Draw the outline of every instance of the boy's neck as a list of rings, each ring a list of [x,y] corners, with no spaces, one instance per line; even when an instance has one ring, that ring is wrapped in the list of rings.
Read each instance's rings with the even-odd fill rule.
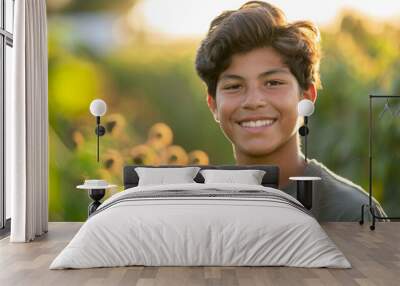
[[[294,176],[299,176],[303,175],[306,165],[304,158],[304,156],[301,152],[299,146],[299,136],[295,135],[288,141],[277,149],[273,153],[262,156],[250,156],[237,150],[234,148],[235,152],[236,164],[239,165],[274,165],[279,166],[280,171],[279,180],[279,189],[285,188],[290,182],[289,177]]]

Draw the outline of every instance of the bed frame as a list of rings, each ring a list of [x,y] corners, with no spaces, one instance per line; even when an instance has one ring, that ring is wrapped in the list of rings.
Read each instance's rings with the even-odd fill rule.
[[[279,183],[279,167],[271,165],[248,165],[244,166],[234,165],[190,165],[186,166],[178,165],[162,165],[158,166],[130,165],[124,167],[123,178],[124,185],[124,189],[135,187],[138,185],[139,177],[135,170],[136,167],[150,167],[154,168],[161,167],[168,168],[187,167],[194,166],[199,167],[202,169],[212,169],[235,170],[240,170],[255,169],[267,171],[262,180],[262,186],[270,187],[278,189]],[[204,183],[204,179],[199,172],[194,179],[195,182],[200,183]]]

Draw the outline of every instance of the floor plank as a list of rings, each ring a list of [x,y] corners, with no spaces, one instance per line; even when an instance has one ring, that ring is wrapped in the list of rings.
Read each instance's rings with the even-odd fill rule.
[[[352,264],[353,269],[316,269],[281,267],[145,267],[141,266],[76,270],[62,270],[52,271],[48,269],[51,262],[66,245],[80,228],[83,223],[49,223],[49,232],[31,243],[9,243],[9,238],[0,239],[0,285],[4,286],[13,285],[68,285],[103,285],[172,286],[188,285],[209,286],[223,285],[234,286],[297,285],[386,285],[400,285],[397,276],[400,271],[400,221],[389,223],[378,223],[375,231],[370,231],[367,225],[361,226],[356,223],[326,223],[322,225],[330,237],[339,247]]]

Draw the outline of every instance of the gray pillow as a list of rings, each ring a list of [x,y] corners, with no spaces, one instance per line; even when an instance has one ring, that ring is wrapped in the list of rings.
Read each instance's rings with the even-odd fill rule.
[[[195,183],[194,179],[200,169],[199,167],[190,167],[168,168],[156,168],[138,167],[134,169],[137,173],[139,178],[138,186],[151,185],[176,184],[191,183]]]
[[[261,185],[262,180],[266,172],[262,170],[248,169],[250,170],[228,170],[210,169],[200,170],[201,175],[205,178],[205,183],[227,183],[244,184],[257,185]]]

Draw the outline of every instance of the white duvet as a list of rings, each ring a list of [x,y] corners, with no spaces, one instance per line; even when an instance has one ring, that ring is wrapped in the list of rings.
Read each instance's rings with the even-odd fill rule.
[[[125,190],[111,197],[100,206],[97,213],[89,218],[71,241],[50,265],[50,269],[106,267],[135,265],[156,266],[278,266],[350,268],[351,265],[313,217],[300,209],[279,200],[247,197],[194,197],[146,198],[130,200],[122,200],[132,195],[136,195],[140,192],[152,191],[187,190],[202,192],[253,190],[263,191],[271,195],[278,195],[293,203],[300,204],[292,197],[279,190],[255,185],[221,184],[204,184],[183,184],[148,186],[141,186]]]

